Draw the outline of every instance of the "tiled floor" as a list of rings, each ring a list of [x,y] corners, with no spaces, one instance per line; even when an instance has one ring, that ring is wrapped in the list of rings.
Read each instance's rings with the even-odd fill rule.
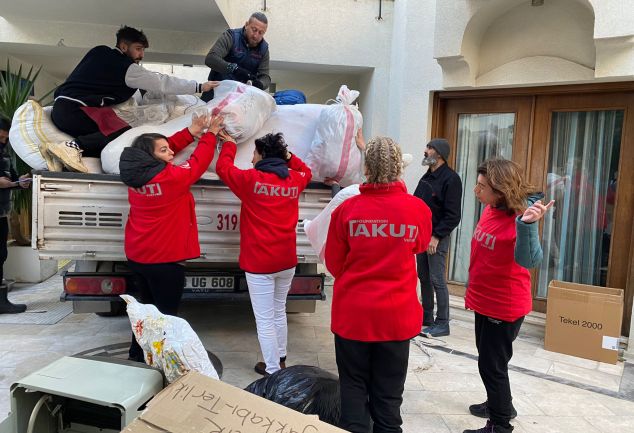
[[[537,329],[526,327],[514,345],[515,351],[510,374],[515,406],[519,414],[514,423],[516,432],[634,432],[634,402],[623,399],[622,380],[625,364],[609,365],[545,351]],[[403,406],[404,431],[408,433],[459,432],[466,428],[482,427],[484,421],[468,414],[467,405],[485,400],[485,392],[478,374],[473,337],[473,325],[467,312],[455,311],[451,336],[438,340],[419,338],[412,344],[409,369]],[[128,341],[130,335],[128,317],[104,318],[91,314],[72,314],[54,325],[0,325],[0,420],[9,411],[9,387],[12,382],[62,356],[74,354],[95,347]],[[221,359],[224,369],[223,381],[242,387],[259,378],[252,367],[260,358],[252,313],[248,303],[185,303],[181,315],[188,320],[205,345]],[[320,302],[314,314],[301,313],[289,315],[289,352],[287,365],[312,364],[336,373],[332,334],[329,330],[330,310],[328,302]],[[48,294],[61,292],[61,278],[57,276],[41,284],[11,292],[10,297],[32,301]]]

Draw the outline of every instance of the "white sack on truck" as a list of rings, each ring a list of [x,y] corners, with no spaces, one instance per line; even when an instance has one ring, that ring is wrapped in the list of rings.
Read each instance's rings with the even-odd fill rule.
[[[214,90],[214,98],[207,103],[213,114],[221,114],[224,118],[225,131],[235,139],[237,143],[241,143],[251,137],[257,132],[276,109],[275,101],[271,95],[255,87],[229,80],[224,80]]]
[[[32,168],[38,170],[48,170],[49,166],[39,150],[43,143],[57,143],[71,140],[74,138],[60,131],[53,123],[51,119],[51,115],[52,107],[43,107],[37,102],[32,100],[28,100],[17,109],[14,115],[9,133],[9,138],[12,148],[21,159]]]
[[[124,103],[114,106],[113,109],[118,116],[132,127],[136,127],[149,124],[154,125],[162,124],[170,120],[184,115],[190,113],[199,107],[206,106],[206,103],[194,95],[153,95],[148,92],[141,98],[136,95]]]
[[[218,380],[218,375],[209,358],[207,352],[202,343],[187,321],[181,318],[162,314],[153,304],[140,304],[134,297],[127,295],[121,295],[127,304],[127,311],[134,336],[144,352],[146,363],[150,366],[160,368],[164,373],[167,380],[171,383],[189,371],[195,371]]]
[[[319,104],[299,104],[293,105],[278,106],[261,128],[251,137],[238,146],[234,163],[238,168],[247,169],[252,168],[252,159],[255,146],[255,140],[269,133],[283,132],[289,150],[304,161],[310,148],[321,112],[328,106]],[[180,164],[186,161],[193,152],[198,143],[192,143],[174,158],[174,164]],[[214,159],[207,172],[203,177],[217,179],[215,172],[215,167],[218,155],[217,151]]]
[[[361,182],[362,177],[361,152],[356,146],[355,137],[363,121],[362,116],[357,107],[352,104],[359,95],[359,91],[349,90],[344,84],[339,91],[336,104],[330,105],[322,111],[311,148],[305,163],[313,170],[313,179],[320,181],[327,179],[336,180],[342,187]]]
[[[327,236],[332,214],[337,207],[347,199],[360,194],[359,185],[353,184],[341,190],[336,194],[322,211],[312,220],[304,220],[304,230],[311,245],[317,254],[321,262],[325,264],[325,248]]]

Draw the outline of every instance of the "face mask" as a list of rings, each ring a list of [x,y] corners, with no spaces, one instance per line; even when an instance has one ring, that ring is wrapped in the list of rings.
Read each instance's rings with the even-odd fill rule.
[[[429,156],[423,159],[421,163],[424,166],[432,166],[436,164],[437,163],[437,159],[433,157]]]

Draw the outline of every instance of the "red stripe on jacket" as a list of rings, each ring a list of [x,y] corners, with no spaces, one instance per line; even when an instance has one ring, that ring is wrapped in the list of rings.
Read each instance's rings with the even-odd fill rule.
[[[131,207],[125,229],[125,254],[131,260],[144,264],[176,262],[199,257],[200,251],[194,201],[190,188],[203,174],[213,159],[217,137],[210,133],[206,133],[201,138],[196,148],[188,161],[179,166],[168,163],[165,168],[141,188],[128,188],[128,199]],[[194,140],[186,127],[167,139],[171,149],[176,153],[183,149]]]
[[[289,177],[283,179],[275,174],[253,169],[242,170],[234,166],[234,161],[237,148],[235,143],[224,142],[216,166],[216,172],[220,178],[241,201],[240,222],[240,247],[239,264],[244,271],[252,273],[272,273],[292,268],[297,264],[296,241],[296,228],[299,212],[299,195],[311,180],[312,174],[310,168],[294,155],[288,163]]]
[[[423,313],[417,294],[416,254],[425,250],[430,242],[432,229],[431,212],[423,201],[409,194],[403,181],[385,184],[364,184],[360,186],[361,194],[345,201],[333,212],[327,238],[325,254],[326,266],[335,279],[333,294],[331,328],[332,332],[346,339],[370,342],[383,341],[401,341],[411,338],[419,333],[422,325]]]
[[[516,215],[510,215],[505,211],[487,206],[482,214],[472,238],[468,285],[465,297],[465,307],[471,309],[480,314],[508,322],[512,322],[529,313],[532,308],[531,281],[530,272],[516,263],[514,253],[516,241]]]

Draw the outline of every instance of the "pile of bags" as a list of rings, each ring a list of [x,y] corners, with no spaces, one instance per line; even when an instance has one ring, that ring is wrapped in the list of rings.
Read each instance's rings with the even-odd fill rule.
[[[355,137],[362,124],[362,115],[353,103],[360,93],[342,86],[336,101],[331,105],[313,104],[278,105],[269,94],[254,87],[233,81],[223,81],[215,90],[215,98],[207,104],[198,98],[190,95],[168,96],[156,99],[147,94],[141,99],[138,94],[125,103],[113,107],[118,116],[133,127],[108,144],[103,150],[101,156],[101,167],[105,173],[118,174],[120,156],[124,148],[130,145],[137,136],[143,133],[159,133],[168,136],[190,125],[192,113],[205,110],[224,115],[226,131],[239,143],[235,164],[242,169],[250,168],[255,139],[269,133],[283,132],[290,151],[307,162],[313,171],[313,180],[334,179],[344,186],[360,182],[362,178],[361,155],[355,144]],[[18,155],[34,169],[45,170],[47,165],[39,150],[42,142],[60,142],[73,139],[54,126],[50,118],[51,107],[43,108],[33,101],[29,101],[18,109],[14,117],[10,135],[12,146]],[[176,156],[174,162],[178,164],[188,159],[198,143],[194,143]],[[204,177],[215,178],[215,160]]]

